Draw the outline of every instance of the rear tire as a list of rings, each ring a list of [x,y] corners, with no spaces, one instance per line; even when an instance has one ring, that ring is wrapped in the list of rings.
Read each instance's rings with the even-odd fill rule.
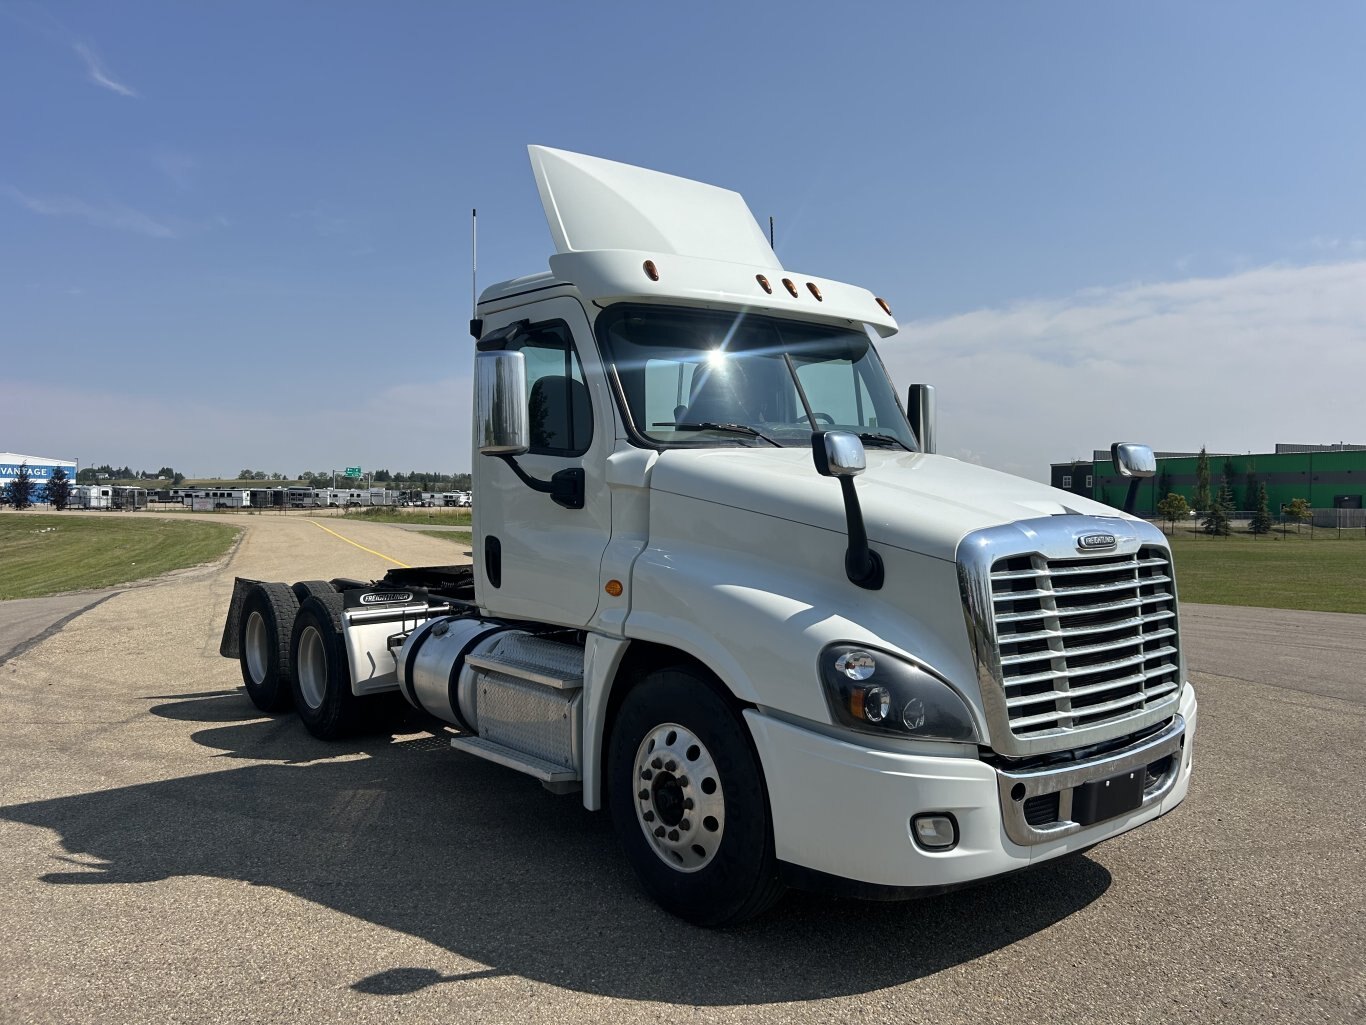
[[[239,629],[239,659],[242,679],[249,698],[259,710],[272,713],[287,710],[292,704],[290,681],[292,631],[299,604],[294,592],[286,585],[279,583],[260,583],[251,588],[244,599]]]
[[[343,603],[342,596],[334,592],[330,594],[314,594],[304,599],[295,618],[290,645],[291,667],[291,688],[295,708],[308,731],[316,737],[326,740],[340,739],[354,732],[359,718],[359,699],[352,693],[348,660],[344,647],[341,618]]]
[[[607,771],[609,802],[617,838],[647,893],[666,910],[694,924],[711,927],[739,924],[766,911],[782,894],[773,843],[771,821],[761,768],[742,721],[716,689],[714,681],[698,669],[682,666],[656,670],[645,677],[626,695],[615,720],[609,745]]]
[[[300,604],[308,597],[315,595],[324,596],[337,593],[330,582],[322,580],[307,580],[292,584],[292,589]]]

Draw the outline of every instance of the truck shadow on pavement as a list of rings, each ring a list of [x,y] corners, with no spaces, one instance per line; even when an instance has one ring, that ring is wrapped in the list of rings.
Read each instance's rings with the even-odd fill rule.
[[[63,886],[134,884],[181,876],[210,876],[270,886],[351,916],[423,939],[490,968],[452,976],[422,965],[395,965],[349,983],[367,994],[398,995],[493,975],[519,976],[590,994],[700,1005],[795,1001],[868,992],[913,980],[976,959],[1046,928],[1096,901],[1111,883],[1108,871],[1083,855],[940,897],[893,905],[846,901],[793,892],[761,920],[730,931],[702,931],[668,916],[640,892],[616,844],[607,814],[585,812],[577,797],[556,797],[520,775],[450,750],[447,736],[417,733],[332,744],[311,739],[292,716],[262,720],[240,691],[192,695],[150,709],[167,720],[211,724],[192,739],[231,758],[253,763],[192,776],[0,808],[0,819],[56,830],[66,851],[101,863],[44,874],[42,881]]]

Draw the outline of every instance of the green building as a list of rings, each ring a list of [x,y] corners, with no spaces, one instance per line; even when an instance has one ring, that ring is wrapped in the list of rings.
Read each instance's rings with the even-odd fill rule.
[[[1227,478],[1236,510],[1255,510],[1258,484],[1266,484],[1271,515],[1296,498],[1305,498],[1314,510],[1361,509],[1366,495],[1366,445],[1323,445],[1277,444],[1273,453],[1245,454],[1208,453],[1211,498],[1217,494],[1222,480]],[[1096,450],[1090,459],[1051,464],[1051,485],[1117,507],[1122,507],[1129,487],[1128,479],[1120,477],[1107,450]],[[1157,504],[1167,493],[1181,494],[1194,509],[1198,453],[1157,452],[1157,476],[1141,481],[1135,507],[1136,514],[1155,518]]]

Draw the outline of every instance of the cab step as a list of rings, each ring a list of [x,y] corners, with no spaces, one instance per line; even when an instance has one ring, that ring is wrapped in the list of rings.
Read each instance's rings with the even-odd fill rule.
[[[562,792],[577,788],[580,778],[578,772],[563,766],[476,736],[460,736],[451,739],[452,748],[515,770],[531,776],[553,791]]]

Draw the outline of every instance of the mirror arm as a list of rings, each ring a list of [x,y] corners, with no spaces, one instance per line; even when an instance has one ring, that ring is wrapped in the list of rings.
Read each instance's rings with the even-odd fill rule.
[[[1137,499],[1140,482],[1140,478],[1134,477],[1130,479],[1126,496],[1123,506],[1123,511],[1129,514],[1133,514]]]
[[[885,578],[884,566],[880,555],[869,547],[866,530],[854,484],[854,478],[845,476],[839,479],[845,506],[848,546],[845,556],[845,572],[851,583],[868,590],[880,590]]]
[[[556,504],[568,509],[582,509],[585,503],[585,471],[581,468],[572,468],[561,470],[552,475],[550,481],[543,481],[529,475],[517,462],[513,455],[499,455],[501,459],[510,467],[521,482],[531,489],[539,493],[549,494]]]

